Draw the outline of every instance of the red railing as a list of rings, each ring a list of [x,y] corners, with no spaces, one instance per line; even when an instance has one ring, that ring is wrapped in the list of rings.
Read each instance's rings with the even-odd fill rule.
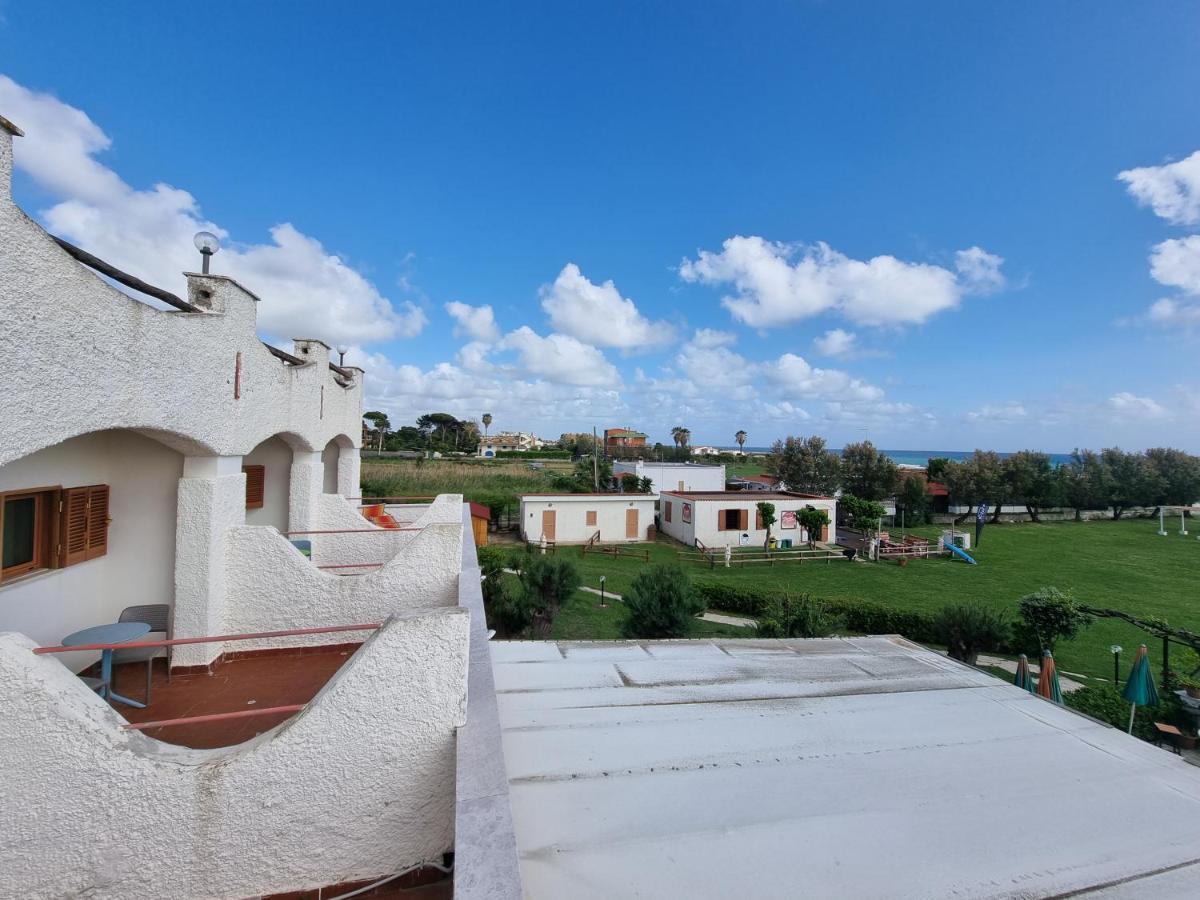
[[[393,533],[399,531],[420,531],[424,528],[416,527],[392,527],[390,528],[354,529],[342,529],[301,531],[283,532],[282,535],[286,537],[298,535],[329,534],[385,533]]]
[[[379,623],[371,623],[264,632],[168,639],[155,641],[85,644],[70,646],[38,647],[33,650],[34,655],[94,650],[110,650],[175,646],[189,644],[206,643],[359,631],[373,631],[381,627]],[[182,724],[193,724],[275,714],[293,714],[303,710],[306,704],[299,704],[229,712],[136,723],[126,723],[123,730],[140,730]]]

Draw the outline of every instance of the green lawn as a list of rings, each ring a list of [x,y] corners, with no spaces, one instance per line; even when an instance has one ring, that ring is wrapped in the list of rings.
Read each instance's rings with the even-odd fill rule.
[[[600,607],[601,597],[584,591],[576,591],[555,618],[550,637],[555,640],[605,640],[622,638],[621,626],[628,614],[627,608],[620,602],[609,599],[605,608]],[[724,625],[695,619],[689,636],[694,638],[726,636],[743,637],[755,637],[755,629]]]
[[[726,477],[731,478],[744,477],[754,475],[765,474],[768,470],[765,459],[759,458],[757,459],[749,459],[743,462],[731,463],[726,463]]]
[[[1158,536],[1156,519],[1113,522],[989,525],[975,554],[979,566],[938,558],[915,560],[903,568],[894,563],[807,563],[734,569],[693,567],[688,570],[704,578],[732,580],[747,586],[808,592],[829,599],[860,599],[930,612],[948,603],[975,600],[1015,611],[1019,597],[1046,584],[1073,590],[1078,599],[1090,605],[1120,609],[1137,615],[1163,617],[1175,626],[1200,631],[1200,540],[1200,522],[1192,536]],[[1111,643],[1124,646],[1123,667],[1146,636],[1138,629],[1116,620],[1099,620],[1074,641],[1060,646],[1056,655],[1061,670],[1108,678],[1112,675]],[[578,562],[586,585],[598,587],[600,575],[607,575],[607,588],[620,594],[645,562],[596,554],[580,555],[578,547],[559,550]],[[650,546],[652,562],[675,562],[678,545],[664,539]],[[1158,667],[1161,645],[1148,641],[1153,664]],[[939,529],[925,528],[920,531],[933,536]]]

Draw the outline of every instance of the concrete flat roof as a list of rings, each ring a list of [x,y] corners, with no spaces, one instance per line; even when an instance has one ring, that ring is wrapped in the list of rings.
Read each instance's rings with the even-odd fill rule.
[[[524,895],[533,898],[696,897],[1042,897],[1080,890],[1106,897],[1194,897],[1200,870],[1200,770],[1169,753],[893,636],[816,640],[736,640],[583,643],[494,642],[490,644]]]

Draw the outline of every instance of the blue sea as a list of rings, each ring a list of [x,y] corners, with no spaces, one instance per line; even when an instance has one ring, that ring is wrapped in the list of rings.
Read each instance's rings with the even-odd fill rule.
[[[925,466],[930,458],[944,458],[956,460],[962,460],[971,456],[974,451],[920,450],[893,450],[883,449],[882,452],[899,465]],[[1072,455],[1068,453],[1048,453],[1053,466],[1061,465],[1070,461]],[[746,446],[743,451],[749,453],[766,453],[770,451],[770,447],[752,447]],[[720,449],[737,452],[737,445],[730,447],[721,447]],[[1001,452],[998,456],[1005,458],[1013,454]],[[837,453],[840,449],[831,448]]]

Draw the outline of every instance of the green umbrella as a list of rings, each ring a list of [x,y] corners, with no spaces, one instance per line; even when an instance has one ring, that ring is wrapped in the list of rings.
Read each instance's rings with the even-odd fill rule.
[[[1127,681],[1122,693],[1123,698],[1131,702],[1131,710],[1128,731],[1131,735],[1137,706],[1157,706],[1159,702],[1159,697],[1150,669],[1146,645],[1142,644],[1138,651]]]
[[[1029,670],[1027,656],[1024,654],[1020,654],[1013,683],[1019,687],[1034,693],[1036,680],[1032,678]]]
[[[1047,649],[1043,654],[1036,692],[1039,695],[1061,705],[1063,702],[1060,684],[1052,654]]]

